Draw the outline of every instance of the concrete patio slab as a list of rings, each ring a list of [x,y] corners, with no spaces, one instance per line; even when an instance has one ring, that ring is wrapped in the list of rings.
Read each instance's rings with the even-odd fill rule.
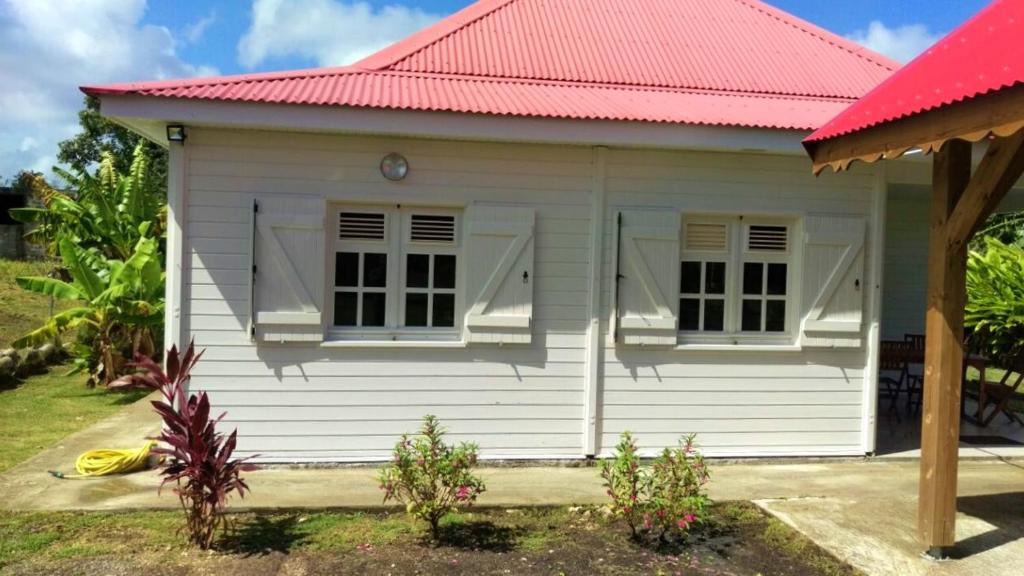
[[[818,460],[801,462],[749,461],[712,464],[711,497],[717,500],[752,500],[841,558],[871,575],[987,575],[1024,574],[1020,561],[1024,556],[1024,466],[1012,460],[966,459],[960,464],[958,542],[953,561],[938,563],[922,559],[915,536],[918,463],[912,459]],[[158,496],[159,476],[154,472],[85,480],[58,480],[45,473],[52,468],[69,472],[78,453],[96,447],[134,447],[159,430],[147,402],[139,402],[109,419],[76,434],[0,476],[0,508],[11,510],[117,510],[178,507],[177,499],[168,489]],[[234,509],[340,508],[371,509],[383,506],[373,467],[321,468],[271,467],[247,475],[253,491],[250,496],[232,503]],[[484,467],[480,471],[489,488],[479,501],[482,506],[505,507],[602,503],[606,498],[595,466],[525,466],[511,467]]]

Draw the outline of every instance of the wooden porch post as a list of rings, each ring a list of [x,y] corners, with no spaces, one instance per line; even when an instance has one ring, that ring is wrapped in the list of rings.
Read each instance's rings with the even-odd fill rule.
[[[950,140],[934,157],[929,249],[926,336],[922,421],[919,511],[919,535],[929,554],[938,557],[955,542],[955,525],[961,390],[961,369],[963,358],[963,323],[965,296],[966,246],[962,243],[951,243],[948,221],[971,178],[971,144],[960,140]]]

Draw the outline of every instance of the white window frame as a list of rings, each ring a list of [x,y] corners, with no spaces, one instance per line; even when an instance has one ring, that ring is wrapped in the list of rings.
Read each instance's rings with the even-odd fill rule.
[[[797,337],[799,296],[798,292],[800,252],[799,247],[800,229],[798,217],[788,217],[736,215],[702,215],[684,214],[681,230],[679,262],[701,262],[701,292],[704,288],[704,262],[726,262],[726,273],[724,331],[712,332],[700,330],[679,330],[679,345],[793,345]],[[786,301],[785,331],[781,332],[742,331],[743,267],[745,262],[773,262],[787,264],[787,284],[785,296],[752,296],[748,299],[777,299]],[[686,242],[686,226],[691,223],[702,224],[727,224],[727,247],[725,251],[700,250],[688,250]],[[786,226],[788,232],[786,252],[752,251],[747,249],[747,234],[751,225]],[[677,298],[698,298],[696,294],[682,293],[681,277]],[[703,298],[701,296],[700,327],[704,319]],[[761,325],[766,323],[762,312]],[[768,281],[765,273],[761,283]]]
[[[325,304],[328,340],[340,341],[459,341],[462,333],[464,297],[464,261],[462,253],[462,238],[463,216],[461,210],[414,206],[395,206],[344,204],[331,204],[333,225],[329,228],[328,288],[327,292],[330,296]],[[356,291],[350,287],[335,287],[335,271],[336,254],[340,252],[360,252],[359,282],[362,283],[362,254],[368,251],[388,254],[386,288],[358,288],[367,291],[382,291],[386,294],[385,323],[384,327],[334,326],[335,292]],[[454,293],[454,327],[404,327],[405,311],[405,296],[407,292],[418,293]],[[368,212],[385,214],[386,237],[385,241],[345,240],[339,238],[338,217],[341,212]],[[455,219],[455,244],[443,244],[428,242],[412,242],[411,237],[412,214],[449,215]],[[431,258],[428,288],[406,288],[407,269],[405,264],[408,254],[430,254]],[[433,289],[434,254],[454,255],[456,259],[455,287],[451,289]],[[428,325],[432,320],[433,298],[428,296]],[[356,317],[361,320],[361,304]]]
[[[753,218],[742,221],[740,225],[741,233],[740,259],[737,270],[738,282],[737,330],[743,334],[764,336],[787,335],[793,333],[793,323],[791,317],[793,282],[793,226],[788,223],[775,221],[771,222]],[[760,226],[785,227],[787,234],[787,251],[750,250],[748,240],[751,226]],[[785,295],[767,295],[768,271],[768,264],[786,264],[786,282]],[[783,331],[766,332],[768,301],[784,301],[786,308]],[[759,330],[742,330],[742,308],[744,300],[758,300],[761,308]],[[761,293],[754,295],[745,294],[743,289],[745,268],[747,263],[759,264],[762,268]]]
[[[682,324],[682,299],[696,299],[699,303],[697,330],[680,330],[685,334],[724,335],[729,333],[732,312],[730,304],[729,289],[733,283],[734,265],[732,261],[731,250],[734,244],[731,222],[725,218],[705,217],[707,218],[684,218],[681,229],[682,237],[680,262],[698,262],[700,266],[699,293],[682,293],[682,266],[680,266],[680,284],[678,297],[680,301],[680,327]],[[687,228],[692,224],[709,224],[726,226],[726,245],[724,250],[686,250]],[[725,263],[725,291],[721,294],[706,294],[706,268],[708,263]],[[723,329],[719,331],[705,331],[705,300],[723,300]]]

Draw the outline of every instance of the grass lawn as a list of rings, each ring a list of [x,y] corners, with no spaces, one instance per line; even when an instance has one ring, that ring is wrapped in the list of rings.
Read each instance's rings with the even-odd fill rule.
[[[47,374],[32,377],[12,386],[0,387],[0,473],[65,437],[115,412],[121,407],[142,397],[145,393],[113,394],[101,389],[86,389],[84,376],[65,377],[68,367],[53,366]],[[13,340],[30,330],[36,328],[49,316],[50,298],[23,290],[16,285],[15,278],[19,276],[44,275],[52,268],[52,263],[41,261],[13,261],[0,259],[0,349],[8,347]],[[60,310],[73,304],[57,301],[55,309]]]
[[[232,533],[221,540],[219,550],[208,553],[185,547],[177,529],[181,520],[178,512],[86,513],[0,513],[0,568],[19,574],[112,573],[175,574],[186,573],[257,576],[267,574],[638,574],[856,575],[856,571],[832,557],[793,530],[746,502],[714,504],[711,525],[695,536],[687,547],[656,550],[632,544],[622,523],[605,519],[598,509],[551,508],[477,511],[447,518],[443,525],[445,540],[439,547],[423,541],[424,527],[411,521],[405,514],[324,512],[236,514]]]
[[[38,326],[50,315],[50,298],[24,290],[17,286],[15,279],[20,276],[45,276],[53,267],[53,261],[20,261],[0,259],[0,350],[9,347],[12,341]],[[70,307],[72,303],[56,301],[54,305],[56,310],[62,310]]]
[[[68,368],[64,366],[53,366],[47,374],[31,377],[11,389],[0,390],[0,473],[47,447],[68,435],[104,418],[145,395],[142,391],[125,394],[110,393],[101,388],[87,389],[84,376],[65,377]]]

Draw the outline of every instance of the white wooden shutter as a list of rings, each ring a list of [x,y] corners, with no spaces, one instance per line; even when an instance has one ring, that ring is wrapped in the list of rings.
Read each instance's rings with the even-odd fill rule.
[[[620,212],[619,245],[617,269],[619,274],[617,298],[619,341],[624,344],[651,345],[673,345],[677,344],[681,215],[673,210],[632,210]]]
[[[466,225],[465,256],[467,310],[465,320],[468,341],[494,343],[531,343],[534,277],[534,210],[530,208],[474,204],[466,212]]]
[[[254,272],[253,281],[253,314],[255,318],[253,334],[256,340],[268,342],[286,342],[295,341],[314,342],[323,340],[324,269],[325,265],[324,199],[305,196],[262,196],[255,199],[253,255]]]
[[[864,257],[865,221],[862,217],[810,215],[805,218],[805,240],[803,260],[803,298],[802,345],[818,347],[861,347],[863,340],[864,274],[865,266]]]

